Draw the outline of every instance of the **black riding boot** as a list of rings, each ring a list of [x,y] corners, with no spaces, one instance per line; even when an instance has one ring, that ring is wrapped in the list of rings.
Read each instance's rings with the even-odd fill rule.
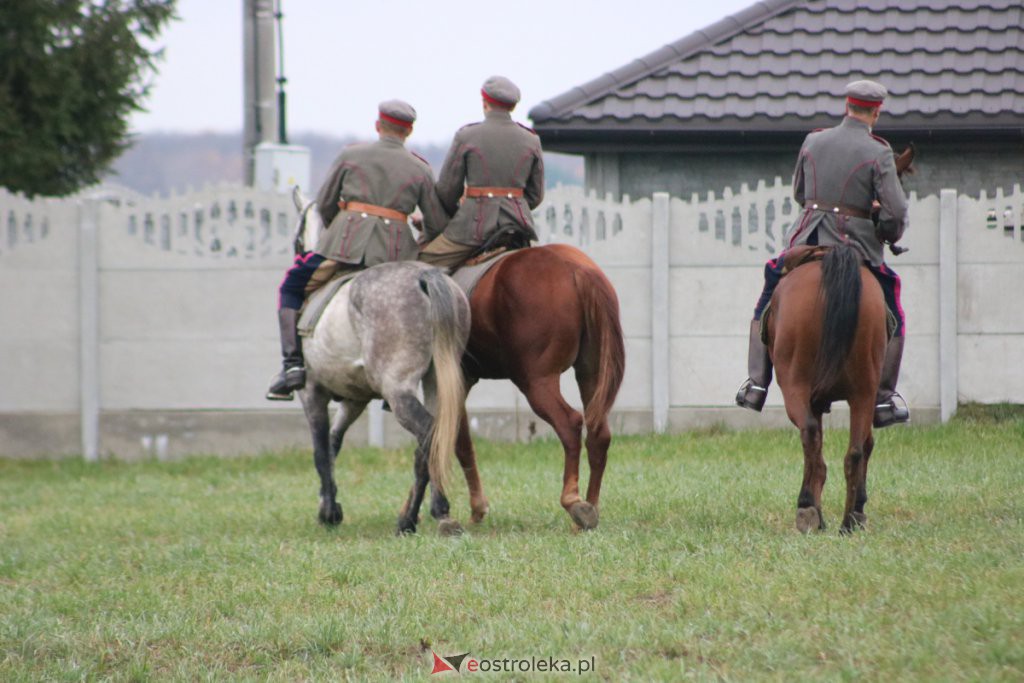
[[[760,412],[766,400],[768,387],[772,378],[772,366],[768,351],[761,339],[760,332],[760,320],[751,321],[748,357],[748,369],[749,377],[740,388],[736,396],[736,405]]]
[[[283,363],[283,369],[269,389],[266,395],[267,400],[276,400],[289,401],[294,399],[293,391],[304,388],[306,381],[306,377],[300,339],[297,330],[299,311],[291,308],[282,308],[278,311]]]
[[[910,420],[909,410],[904,399],[895,389],[897,383],[904,346],[905,337],[894,337],[887,345],[879,388],[876,398],[873,423],[875,428],[880,428],[899,423],[906,423]]]

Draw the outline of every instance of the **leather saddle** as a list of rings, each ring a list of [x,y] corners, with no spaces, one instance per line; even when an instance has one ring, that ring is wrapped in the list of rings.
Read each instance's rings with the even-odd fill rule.
[[[797,245],[787,250],[783,258],[783,262],[782,275],[786,275],[796,268],[807,263],[817,261],[821,261],[831,248],[830,246],[816,245],[805,245]]]
[[[536,233],[532,229],[519,226],[508,226],[496,231],[482,244],[471,252],[464,261],[453,266],[449,269],[449,274],[453,274],[463,267],[477,265],[485,262],[505,252],[529,247],[532,241],[538,241]]]

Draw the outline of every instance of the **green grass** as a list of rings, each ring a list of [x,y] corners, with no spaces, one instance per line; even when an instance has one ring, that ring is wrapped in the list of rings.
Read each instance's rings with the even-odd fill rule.
[[[1024,416],[1010,412],[990,419],[981,414],[943,427],[881,430],[869,474],[868,530],[840,537],[844,432],[827,433],[826,532],[801,537],[793,527],[802,463],[796,431],[708,432],[616,439],[605,481],[600,528],[576,535],[558,504],[562,459],[557,443],[479,444],[482,473],[491,504],[490,517],[459,539],[440,538],[428,518],[416,537],[394,537],[395,516],[412,478],[408,452],[346,449],[337,468],[345,521],[336,531],[315,523],[317,482],[309,454],[292,452],[237,459],[196,458],[170,463],[0,462],[0,681],[105,679],[428,680],[431,653],[493,659],[520,657],[596,658],[596,678],[607,680],[932,680],[1007,681],[1024,679]],[[457,485],[452,500],[457,517],[469,518],[465,489]],[[565,676],[516,674],[540,680]]]

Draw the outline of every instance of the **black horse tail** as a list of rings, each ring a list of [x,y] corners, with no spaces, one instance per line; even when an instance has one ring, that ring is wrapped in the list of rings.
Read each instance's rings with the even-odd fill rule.
[[[811,397],[812,402],[823,399],[834,387],[840,378],[852,347],[858,324],[862,285],[860,270],[861,258],[858,251],[849,244],[841,244],[829,250],[822,261],[820,295],[823,299],[825,308],[820,347],[816,362]]]

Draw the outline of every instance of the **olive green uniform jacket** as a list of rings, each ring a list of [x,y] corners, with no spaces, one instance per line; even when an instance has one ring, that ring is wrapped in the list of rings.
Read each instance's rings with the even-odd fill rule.
[[[508,226],[520,226],[533,235],[534,226],[531,211],[542,202],[544,191],[544,170],[540,139],[533,131],[513,121],[509,112],[501,110],[486,111],[484,121],[463,127],[456,134],[438,178],[437,194],[443,207],[452,218],[444,232],[445,237],[454,242],[465,245],[480,245],[498,229]],[[473,187],[502,187],[523,189],[523,197],[499,196],[461,199],[466,185]],[[442,231],[426,229],[426,238],[433,239]]]
[[[827,246],[850,241],[874,267],[883,263],[883,235],[894,242],[902,236],[907,226],[908,206],[906,196],[897,176],[892,150],[884,139],[874,136],[866,123],[848,116],[838,126],[813,132],[806,137],[797,161],[793,182],[795,200],[805,208],[791,231],[788,243],[789,247],[805,244],[813,231],[817,229],[818,243]],[[877,227],[871,219],[848,216],[814,208],[816,202],[852,207],[870,213],[873,199],[881,203]]]
[[[402,140],[396,137],[384,135],[374,143],[352,145],[344,150],[335,162],[317,197],[317,204],[327,228],[319,239],[315,251],[326,258],[343,263],[371,266],[388,261],[416,259],[418,252],[415,238],[408,223],[353,211],[339,209],[339,200],[360,202],[388,208],[409,215],[419,206],[422,212],[425,231],[438,232],[443,229],[449,220],[436,197],[433,173],[428,164],[405,148]]]

